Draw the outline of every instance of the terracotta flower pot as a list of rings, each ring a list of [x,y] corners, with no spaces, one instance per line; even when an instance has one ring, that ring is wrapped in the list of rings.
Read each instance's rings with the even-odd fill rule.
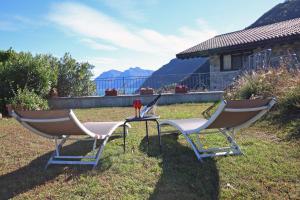
[[[106,89],[105,92],[105,96],[117,96],[118,93],[116,89]]]
[[[175,88],[175,93],[187,93],[188,91],[188,87],[184,85],[177,85]]]
[[[6,104],[6,108],[8,115],[8,116],[12,116],[12,112],[13,108],[11,104]]]
[[[58,93],[58,92],[56,88],[53,88],[51,89],[49,94],[50,98],[57,98],[59,96]]]
[[[140,91],[140,95],[153,95],[154,93],[154,89],[149,87],[145,88],[141,88]]]

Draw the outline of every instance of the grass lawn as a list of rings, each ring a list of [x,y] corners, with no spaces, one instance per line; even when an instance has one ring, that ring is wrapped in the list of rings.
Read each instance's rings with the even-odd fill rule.
[[[241,156],[232,156],[207,159],[202,164],[197,160],[192,150],[183,137],[173,133],[167,133],[162,136],[163,148],[163,153],[159,155],[158,140],[154,123],[150,125],[150,145],[148,150],[146,144],[144,123],[133,123],[127,138],[127,152],[123,154],[122,138],[116,137],[109,141],[102,155],[101,163],[95,171],[89,167],[67,166],[50,166],[47,171],[42,170],[54,147],[53,142],[29,132],[13,119],[2,119],[0,123],[0,199],[14,198],[19,199],[162,199],[170,200],[175,199],[296,199],[300,197],[300,144],[298,140],[289,141],[280,139],[273,133],[274,127],[263,128],[257,125],[242,131],[238,134],[237,139],[245,155]],[[133,108],[101,108],[97,109],[83,109],[75,111],[81,121],[92,121],[121,120],[133,114]],[[182,104],[158,107],[157,112],[162,118],[187,118],[200,116],[202,111],[211,104]],[[64,151],[86,154],[90,151],[91,142],[70,142],[65,145]],[[212,135],[202,139],[209,145],[224,143],[222,137]]]

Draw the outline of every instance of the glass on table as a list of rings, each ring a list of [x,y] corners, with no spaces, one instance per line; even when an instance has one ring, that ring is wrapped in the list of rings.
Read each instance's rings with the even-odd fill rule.
[[[140,99],[138,99],[137,102],[138,116],[138,117],[142,117],[140,115],[140,110],[142,106],[142,103]]]
[[[133,106],[135,109],[135,117],[137,118],[138,117],[137,112],[138,107],[137,100],[134,100],[133,102]]]

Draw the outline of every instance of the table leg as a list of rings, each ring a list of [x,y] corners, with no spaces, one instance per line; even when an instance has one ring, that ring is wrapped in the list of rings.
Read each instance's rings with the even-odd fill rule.
[[[126,144],[126,121],[123,126],[123,148],[125,154]]]
[[[160,126],[158,121],[156,119],[157,128],[158,136],[159,144],[159,148],[161,154],[162,151],[161,138],[160,130]]]
[[[148,128],[148,121],[145,121],[146,125],[146,132],[147,146],[149,150],[149,141]]]

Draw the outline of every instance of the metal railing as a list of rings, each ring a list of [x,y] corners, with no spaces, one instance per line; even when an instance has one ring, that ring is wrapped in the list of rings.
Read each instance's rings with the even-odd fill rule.
[[[248,65],[244,65],[240,70],[234,71],[202,73],[180,74],[157,75],[154,73],[150,76],[138,76],[110,78],[95,79],[96,89],[96,93],[100,96],[104,95],[106,89],[116,89],[119,94],[135,94],[139,93],[140,88],[148,87],[152,88],[157,92],[174,92],[175,85],[186,85],[190,91],[199,91],[220,90],[224,89],[234,81],[234,78],[242,72],[262,69],[275,68],[281,66],[285,66],[289,68],[293,68],[300,69],[300,63],[297,54],[293,53],[277,56],[273,56],[271,48],[263,51],[253,54],[248,57]]]
[[[153,74],[152,76],[118,77],[95,79],[94,81],[96,85],[96,91],[98,96],[104,95],[106,89],[116,89],[118,92],[118,94],[135,94],[139,93],[140,88],[144,88],[148,87],[152,88],[157,92],[164,92],[173,91],[176,85],[185,85],[192,91],[200,91],[209,90],[210,84],[210,73],[195,73],[191,74],[179,74],[157,75]]]

